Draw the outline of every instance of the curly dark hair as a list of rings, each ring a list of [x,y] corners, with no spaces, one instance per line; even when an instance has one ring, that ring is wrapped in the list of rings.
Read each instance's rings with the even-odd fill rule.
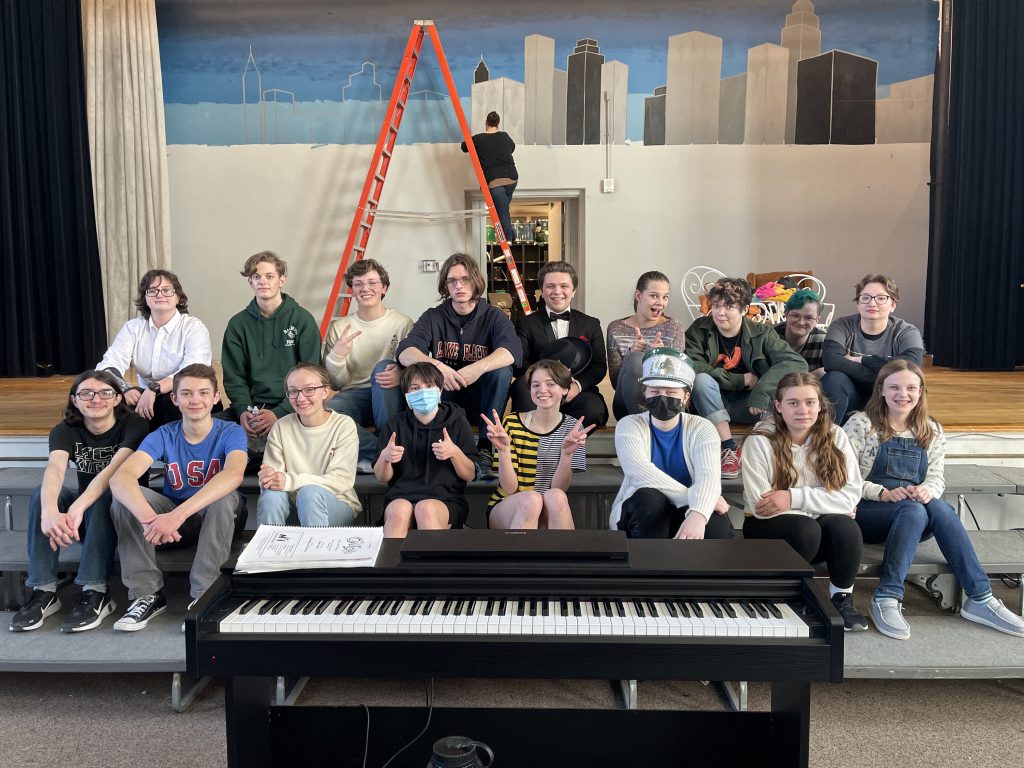
[[[719,301],[734,304],[744,310],[750,305],[753,295],[753,290],[749,282],[742,278],[723,277],[714,283],[707,291],[707,297],[709,304]]]
[[[153,269],[146,272],[140,280],[135,303],[136,308],[142,316],[148,319],[152,313],[146,301],[146,291],[162,278],[170,282],[175,290],[178,300],[176,308],[182,314],[188,314],[188,298],[183,289],[178,277],[171,271],[160,269]]]

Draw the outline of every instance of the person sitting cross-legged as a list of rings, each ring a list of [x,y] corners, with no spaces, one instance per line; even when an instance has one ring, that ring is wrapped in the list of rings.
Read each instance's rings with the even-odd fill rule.
[[[685,412],[695,374],[686,357],[673,348],[657,347],[643,355],[641,381],[647,411],[627,416],[617,422],[615,432],[615,448],[624,476],[622,485],[612,505],[609,526],[625,531],[629,538],[725,539],[733,538],[733,529],[727,514],[729,506],[721,495],[718,440],[714,427],[706,419]]]
[[[190,574],[190,594],[195,602],[218,578],[221,565],[228,559],[237,519],[244,508],[244,498],[237,492],[247,464],[246,434],[237,423],[211,417],[212,408],[219,399],[216,372],[209,366],[194,363],[175,374],[172,395],[183,416],[181,421],[168,423],[147,436],[109,482],[114,498],[111,514],[117,534],[122,579],[132,602],[125,614],[113,626],[118,631],[138,631],[167,608],[162,573],[156,561],[156,546],[198,542]],[[140,486],[136,479],[158,460],[164,464],[163,493]]]
[[[258,475],[261,491],[257,506],[257,520],[261,525],[343,526],[352,525],[361,506],[354,489],[355,468],[359,442],[354,421],[344,414],[325,410],[324,405],[330,394],[327,371],[316,365],[304,362],[291,370],[286,379],[286,395],[295,412],[277,420],[268,436],[263,462]]]

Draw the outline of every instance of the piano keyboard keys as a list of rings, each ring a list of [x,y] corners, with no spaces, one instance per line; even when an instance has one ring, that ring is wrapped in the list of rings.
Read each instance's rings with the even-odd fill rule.
[[[785,602],[718,599],[707,600],[640,598],[533,598],[511,599],[454,597],[432,598],[341,598],[337,599],[255,598],[245,600],[219,622],[221,633],[283,633],[408,634],[424,635],[447,634],[531,636],[536,635],[591,636],[731,637],[786,638],[810,636],[806,622]]]

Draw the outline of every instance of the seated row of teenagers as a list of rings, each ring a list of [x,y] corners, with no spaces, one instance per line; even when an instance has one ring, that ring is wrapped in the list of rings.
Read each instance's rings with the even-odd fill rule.
[[[584,378],[597,357],[601,381],[607,366],[619,365],[616,399],[623,408],[615,428],[616,453],[625,478],[612,506],[609,524],[632,537],[727,538],[733,536],[721,480],[739,473],[739,451],[728,429],[732,418],[756,422],[743,450],[744,537],[786,540],[811,563],[825,562],[830,593],[848,631],[867,630],[867,620],[851,600],[863,542],[886,542],[882,574],[868,613],[882,634],[905,640],[911,632],[902,614],[903,583],[919,540],[933,535],[968,594],[961,616],[1011,634],[1024,636],[1024,622],[992,595],[991,587],[955,511],[943,499],[943,428],[927,412],[920,337],[890,317],[899,289],[883,276],[867,276],[857,287],[858,315],[835,322],[821,343],[790,340],[789,319],[817,314],[821,299],[796,292],[784,326],[779,331],[746,318],[751,286],[724,277],[709,290],[710,314],[684,331],[685,351],[671,344],[667,279],[642,277],[634,294],[634,310],[662,322],[641,326],[637,314],[617,322],[633,329],[633,339],[606,357],[600,331],[579,332],[591,318],[569,308],[577,277],[569,264],[542,275],[545,308],[512,326],[501,312],[479,300],[484,284],[473,259],[456,253],[440,271],[441,306],[427,310],[414,325],[408,318],[377,336],[373,324],[393,312],[380,304],[389,281],[382,265],[361,261],[347,275],[357,313],[335,321],[314,361],[293,359],[275,384],[269,381],[285,350],[295,358],[305,342],[282,290],[287,266],[259,253],[243,269],[255,291],[253,303],[229,322],[223,346],[224,385],[231,407],[221,408],[218,377],[208,362],[190,362],[164,378],[140,365],[167,357],[173,336],[153,319],[162,299],[183,325],[181,284],[168,272],[145,277],[139,287],[143,319],[129,354],[108,352],[102,364],[74,379],[63,419],[50,433],[50,457],[42,485],[30,500],[28,586],[31,592],[9,627],[16,631],[34,630],[63,608],[56,593],[59,549],[80,541],[79,595],[62,628],[70,633],[94,628],[117,609],[106,590],[116,550],[131,605],[113,627],[136,632],[167,608],[156,552],[161,547],[196,543],[189,591],[194,601],[206,591],[229,556],[233,535],[244,524],[244,497],[238,491],[247,467],[257,471],[261,524],[351,525],[362,510],[353,485],[359,467],[386,483],[384,535],[402,537],[410,528],[460,528],[466,522],[465,486],[474,476],[496,482],[487,506],[488,524],[497,528],[573,528],[567,494],[575,472],[586,471],[586,437],[602,421],[594,377]],[[818,373],[805,356],[829,359],[832,327],[846,327],[851,339],[841,356],[851,367]],[[846,403],[864,404],[841,428],[827,393],[832,373],[846,387]],[[160,493],[139,483],[156,461],[164,466]],[[890,348],[905,348],[902,355],[859,344],[887,337]],[[62,486],[69,462],[78,472],[77,492]],[[136,365],[141,387],[129,387],[120,374]],[[361,342],[390,337],[383,357]],[[859,369],[875,371],[865,391]],[[378,308],[369,320],[359,314],[364,307]]]

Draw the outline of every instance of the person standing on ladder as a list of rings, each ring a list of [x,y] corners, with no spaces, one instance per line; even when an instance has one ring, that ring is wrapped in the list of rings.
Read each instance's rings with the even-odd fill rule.
[[[508,133],[499,130],[500,118],[497,112],[491,111],[486,118],[484,132],[473,135],[472,139],[484,174],[493,199],[495,210],[498,216],[506,240],[511,242],[515,239],[509,212],[512,196],[518,183],[518,174],[512,155],[516,146]],[[462,151],[468,153],[467,145],[464,140],[461,144]]]

